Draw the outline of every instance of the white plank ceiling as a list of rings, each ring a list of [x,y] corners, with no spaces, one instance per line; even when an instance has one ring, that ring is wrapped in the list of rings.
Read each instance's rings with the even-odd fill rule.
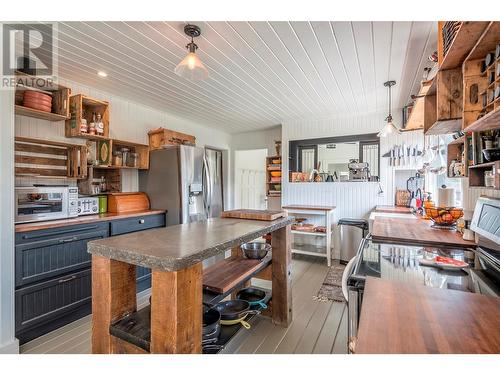
[[[59,76],[92,86],[129,99],[229,133],[234,133],[267,128],[281,123],[287,119],[308,119],[349,114],[362,114],[384,111],[387,106],[387,92],[383,85],[384,80],[393,79],[398,82],[394,90],[393,106],[399,108],[407,102],[409,95],[417,91],[424,67],[430,65],[426,57],[436,49],[436,22],[193,22],[202,28],[202,36],[196,39],[199,55],[209,71],[210,76],[206,81],[193,83],[175,75],[173,71],[177,63],[185,56],[188,39],[183,32],[184,22],[63,22],[58,25]],[[99,70],[105,71],[109,77],[103,78],[96,76]]]

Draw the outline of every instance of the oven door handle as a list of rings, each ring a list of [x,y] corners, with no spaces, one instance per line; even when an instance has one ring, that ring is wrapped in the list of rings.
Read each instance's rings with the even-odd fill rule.
[[[352,270],[358,258],[357,254],[350,260],[346,266],[342,275],[342,280],[341,285],[342,289],[342,293],[346,301],[348,301],[348,289],[347,282],[349,277],[352,272]]]

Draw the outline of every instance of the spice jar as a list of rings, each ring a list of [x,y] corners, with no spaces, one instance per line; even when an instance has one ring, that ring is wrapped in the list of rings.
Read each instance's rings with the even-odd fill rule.
[[[129,157],[128,164],[126,164],[130,167],[137,168],[139,164],[139,154],[134,152],[132,152]]]
[[[121,150],[122,156],[122,164],[123,166],[127,166],[128,164],[130,149],[125,147],[124,146]]]
[[[491,171],[485,171],[484,174],[485,187],[494,187],[494,179],[493,172]]]
[[[112,165],[117,166],[122,166],[122,152],[120,151],[113,151]]]

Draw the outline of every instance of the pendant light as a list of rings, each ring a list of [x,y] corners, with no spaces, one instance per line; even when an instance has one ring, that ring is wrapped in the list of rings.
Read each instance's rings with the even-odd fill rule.
[[[184,59],[177,65],[174,71],[177,75],[192,81],[199,81],[208,78],[208,71],[205,67],[200,59],[196,54],[198,47],[194,42],[194,37],[197,37],[201,35],[201,30],[198,26],[189,24],[184,26],[184,30],[185,34],[191,37],[191,42],[187,44],[188,53]]]
[[[395,85],[397,83],[394,81],[388,81],[384,83],[384,87],[388,87],[389,93],[389,111],[388,115],[385,120],[386,122],[385,126],[382,129],[377,135],[379,137],[386,137],[390,135],[396,134],[400,134],[402,132],[394,125],[393,120],[391,112],[391,87]]]

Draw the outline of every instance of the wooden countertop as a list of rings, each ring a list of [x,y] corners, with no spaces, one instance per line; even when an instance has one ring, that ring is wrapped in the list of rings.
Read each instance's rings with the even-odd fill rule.
[[[379,217],[376,217],[374,221],[371,234],[373,239],[377,242],[393,242],[413,244],[432,245],[439,245],[461,247],[475,248],[476,244],[472,241],[467,241],[462,238],[461,234],[453,230],[437,229],[431,227],[432,221],[419,218],[415,219]]]
[[[500,353],[500,298],[458,291],[433,288],[410,283],[397,283],[368,276],[363,300],[357,342],[355,348],[356,354],[433,354],[438,353],[455,354]]]
[[[124,213],[108,213],[93,215],[86,215],[77,217],[58,220],[34,222],[33,223],[15,224],[15,230],[16,233],[60,227],[74,225],[90,223],[104,221],[108,221],[140,216],[158,214],[167,212],[164,210],[139,210],[141,211],[136,211]]]
[[[409,207],[399,206],[379,205],[375,208],[376,213],[377,212],[396,213],[411,213],[412,209]]]
[[[333,206],[323,206],[303,205],[286,205],[288,206],[283,206],[282,209],[289,210],[304,210],[323,211],[331,211],[335,209],[337,207]]]
[[[88,251],[93,254],[127,263],[164,271],[176,271],[190,267],[216,255],[220,254],[233,247],[255,239],[261,236],[289,225],[294,221],[294,217],[285,217],[270,221],[266,221],[226,218],[215,218],[205,221],[176,225],[163,228],[157,228],[89,242]]]

